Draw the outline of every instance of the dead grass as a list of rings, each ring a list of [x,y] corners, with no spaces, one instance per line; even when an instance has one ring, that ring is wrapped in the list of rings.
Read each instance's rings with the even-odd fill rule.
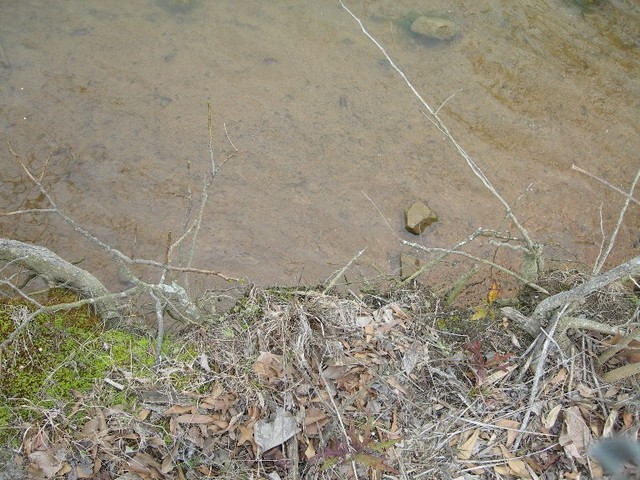
[[[588,446],[598,438],[627,430],[634,436],[639,421],[638,390],[634,378],[612,384],[603,383],[594,357],[609,346],[603,334],[570,332],[575,346],[570,356],[550,355],[526,432],[519,429],[528,405],[532,374],[525,364],[532,339],[500,318],[469,321],[474,312],[447,310],[424,287],[414,287],[376,294],[334,295],[306,289],[250,289],[235,307],[217,321],[182,334],[186,350],[163,360],[152,377],[139,378],[124,369],[111,372],[108,378],[125,389],[127,400],[117,405],[104,403],[114,386],[98,380],[94,391],[76,394],[76,402],[40,412],[37,420],[18,425],[22,433],[19,453],[30,478],[223,478],[358,479],[603,478],[599,465],[587,456]],[[616,288],[589,297],[580,312],[603,323],[637,325],[637,299],[631,290]],[[567,274],[554,274],[545,285],[567,289],[581,278]],[[605,368],[613,368],[630,359],[615,355]]]

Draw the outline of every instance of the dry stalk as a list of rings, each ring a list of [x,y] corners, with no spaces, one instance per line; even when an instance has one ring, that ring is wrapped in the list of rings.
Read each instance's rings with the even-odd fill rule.
[[[522,276],[492,261],[480,258],[458,249],[449,249],[433,247],[426,247],[416,243],[403,240],[404,244],[423,251],[431,253],[440,253],[442,254],[437,260],[422,268],[409,278],[415,277],[424,271],[423,269],[431,268],[434,264],[440,261],[448,255],[459,255],[490,266],[507,274],[512,276],[527,286],[541,293],[548,295],[549,293],[547,290],[528,280]]]
[[[632,198],[633,193],[637,184],[640,179],[640,168],[636,174],[631,185],[628,193],[625,197],[625,203],[621,209],[617,223],[611,235],[609,243],[606,252],[598,258],[593,270],[593,275],[598,275],[605,263],[614,245],[625,215]]]
[[[630,196],[630,194],[617,187],[606,180],[592,173],[581,168],[574,164],[570,167],[574,170],[584,174],[601,183],[627,198],[632,202],[640,206],[640,202],[634,197]]]
[[[358,258],[366,251],[367,247],[366,247],[360,251],[343,267],[332,274],[327,281],[329,281],[322,293],[327,294],[335,285],[340,277],[342,277],[345,273]]]
[[[557,327],[558,323],[569,307],[569,304],[565,304],[561,311],[557,313],[548,330],[540,355],[537,360],[536,370],[530,391],[528,407],[526,411],[520,427],[520,434],[515,441],[513,446],[513,450],[517,450],[524,435],[528,427],[530,417],[535,407],[535,398],[536,398],[540,381],[544,372],[544,368],[551,344],[553,340],[553,336]]]

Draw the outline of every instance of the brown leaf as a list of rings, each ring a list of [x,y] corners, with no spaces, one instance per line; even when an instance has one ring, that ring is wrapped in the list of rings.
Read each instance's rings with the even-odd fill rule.
[[[461,460],[467,460],[471,457],[472,453],[480,434],[480,429],[475,429],[466,441],[459,447],[458,452],[458,458]]]
[[[148,478],[162,478],[161,469],[161,465],[151,456],[142,452],[138,452],[134,457],[128,461],[124,468],[131,472],[136,473]]]
[[[556,375],[552,378],[551,383],[554,385],[556,385],[564,382],[568,375],[568,371],[564,368],[560,368],[560,369]]]
[[[506,446],[500,445],[500,449],[504,458],[506,459],[509,467],[514,475],[521,479],[530,479],[531,477],[529,472],[526,467],[526,463],[520,459],[515,458],[515,456],[509,452]]]
[[[348,373],[351,367],[344,365],[332,365],[334,366],[329,366],[322,371],[322,375],[324,378],[334,380],[342,377]]]
[[[304,423],[304,428],[305,434],[309,437],[314,437],[319,435],[322,428],[324,426],[329,422],[329,418],[324,411],[317,407],[311,407],[306,410],[305,414]]]
[[[313,442],[309,442],[306,449],[304,453],[305,457],[307,460],[310,459],[316,455],[316,452]]]
[[[202,435],[200,430],[197,425],[192,425],[189,429],[186,436],[187,439],[199,448],[202,449],[204,445],[204,438]]]
[[[192,412],[192,414],[196,407],[195,406],[191,406],[173,405],[165,411],[164,410],[163,415],[168,416],[174,414],[183,414],[188,412]]]
[[[564,447],[566,454],[578,460],[583,463],[583,456],[587,447],[591,442],[591,433],[589,428],[584,420],[578,406],[574,406],[564,410],[565,429],[559,437],[559,443]]]
[[[29,460],[39,468],[48,479],[52,477],[62,468],[62,461],[58,460],[50,450],[39,450],[41,451],[36,451],[28,455]]]
[[[253,451],[256,452],[257,450],[257,446],[254,440],[254,432],[253,425],[249,427],[242,425],[238,426],[240,433],[237,441],[237,445],[240,446],[247,442],[249,442],[251,446]]]
[[[170,472],[175,468],[175,464],[174,463],[171,455],[168,455],[163,459],[160,471],[165,475]]]
[[[520,422],[508,419],[501,419],[496,422],[496,425],[503,428],[507,430],[507,439],[506,446],[509,447],[511,446],[519,434]]]
[[[282,356],[267,352],[261,352],[253,367],[254,372],[259,376],[265,378],[267,382],[274,383],[280,380],[283,375],[283,367]]]
[[[214,423],[217,419],[211,415],[193,414],[186,414],[179,416],[175,419],[177,423],[182,424],[182,423],[187,424],[207,424]]]
[[[309,407],[305,412],[304,425],[307,426],[311,424],[323,422],[323,421],[328,419],[328,417],[323,410],[317,407]]]
[[[556,422],[558,416],[563,405],[559,404],[550,410],[550,411],[546,416],[544,420],[544,426],[547,430],[551,429]]]
[[[623,359],[629,363],[635,363],[640,362],[640,341],[634,339],[629,341],[625,348],[622,349],[614,355]],[[619,343],[624,339],[632,335],[637,337],[637,330],[632,331],[625,337],[618,333],[608,341],[611,345],[615,345]]]
[[[146,409],[142,409],[136,416],[136,418],[140,421],[145,421],[148,417],[151,411],[152,410]]]
[[[212,388],[211,392],[209,395],[202,399],[201,404],[202,408],[210,408],[215,406],[215,402],[220,396],[224,391],[223,387],[220,382],[216,382]]]
[[[396,393],[401,393],[404,395],[408,395],[407,392],[402,386],[396,378],[391,376],[386,379],[386,380],[390,387],[394,389]]]

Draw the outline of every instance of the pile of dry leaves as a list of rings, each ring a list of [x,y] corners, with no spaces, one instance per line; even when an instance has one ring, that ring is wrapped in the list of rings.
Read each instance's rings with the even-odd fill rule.
[[[189,361],[165,358],[153,378],[132,378],[124,372],[113,371],[107,384],[99,380],[94,393],[79,395],[77,403],[43,413],[42,420],[25,428],[22,445],[30,477],[153,479],[239,478],[294,479],[370,478],[437,479],[557,479],[602,478],[605,473],[589,454],[590,445],[615,433],[635,436],[639,424],[638,389],[632,378],[609,385],[601,382],[594,355],[608,346],[606,335],[569,331],[574,349],[549,356],[534,399],[530,398],[532,370],[527,349],[533,340],[500,315],[471,320],[473,313],[442,309],[439,300],[418,287],[383,295],[340,296],[299,289],[252,289],[222,321],[192,331],[185,340],[198,351]],[[626,322],[630,331],[638,322],[633,293],[618,293],[613,303],[608,293],[600,293],[584,305],[584,315]],[[121,405],[105,405],[96,400],[115,384],[124,387],[131,401]],[[609,360],[611,368],[628,361],[633,345]],[[634,478],[622,470],[606,478]],[[609,452],[603,447],[605,463]]]

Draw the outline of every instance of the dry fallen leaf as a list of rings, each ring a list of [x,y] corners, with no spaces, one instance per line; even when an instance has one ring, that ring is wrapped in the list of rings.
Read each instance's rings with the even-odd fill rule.
[[[563,431],[559,437],[559,442],[564,448],[566,454],[582,463],[584,462],[584,454],[592,439],[590,430],[583,418],[579,407],[574,406],[564,410],[564,427]]]
[[[215,406],[215,402],[220,396],[224,391],[224,387],[217,381],[212,388],[211,392],[209,395],[202,399],[200,406],[203,408],[211,408]]]
[[[254,445],[253,437],[254,433],[253,425],[249,427],[242,425],[238,425],[240,433],[237,440],[236,444],[239,446],[243,445],[247,441]]]
[[[551,429],[556,422],[558,416],[561,410],[562,406],[563,405],[559,404],[552,408],[546,416],[544,420],[544,426],[547,430]]]
[[[163,460],[161,466],[161,473],[165,474],[165,475],[172,471],[175,467],[175,465],[172,459],[172,455],[167,455]]]
[[[526,467],[526,464],[523,460],[515,458],[513,454],[512,455],[504,445],[500,445],[500,449],[503,456],[507,461],[507,463],[513,475],[520,479],[530,479],[531,475]]]
[[[314,437],[319,435],[322,427],[329,422],[329,418],[321,408],[315,407],[310,407],[306,409],[304,419],[304,428],[305,434],[309,437]]]
[[[51,451],[48,449],[44,450],[36,451],[28,455],[29,460],[39,468],[47,478],[53,477],[61,469],[63,462],[57,459]]]
[[[307,460],[314,457],[316,455],[316,451],[314,446],[312,442],[309,442],[305,451],[304,455]]]
[[[162,413],[166,416],[168,416],[174,414],[183,414],[188,412],[192,412],[195,410],[195,406],[190,406],[174,405]]]
[[[274,419],[270,421],[265,419],[257,421],[254,427],[254,439],[259,448],[261,453],[263,453],[287,441],[300,431],[293,416],[281,408],[279,408]]]
[[[217,419],[211,415],[193,414],[186,414],[179,416],[175,419],[177,423],[182,424],[207,424],[214,423]]]
[[[608,341],[612,345],[616,345],[624,340],[627,345],[614,355],[625,360],[627,363],[636,363],[640,362],[640,341],[633,339],[629,341],[628,338],[637,336],[637,330],[632,331],[624,337],[619,333],[618,333]]]
[[[275,383],[281,379],[283,375],[283,367],[282,356],[267,352],[261,352],[253,367],[254,372],[259,376],[264,378],[269,383]]]
[[[508,419],[501,419],[496,422],[496,425],[505,429],[507,434],[507,439],[506,446],[509,447],[511,446],[519,434],[520,422]]]
[[[480,429],[476,429],[463,444],[459,446],[458,451],[458,458],[461,460],[467,460],[471,457],[472,453],[480,434]]]
[[[160,472],[162,467],[154,458],[147,454],[139,451],[134,457],[128,461],[124,468],[129,471],[140,475],[144,478],[162,478],[163,476]]]

